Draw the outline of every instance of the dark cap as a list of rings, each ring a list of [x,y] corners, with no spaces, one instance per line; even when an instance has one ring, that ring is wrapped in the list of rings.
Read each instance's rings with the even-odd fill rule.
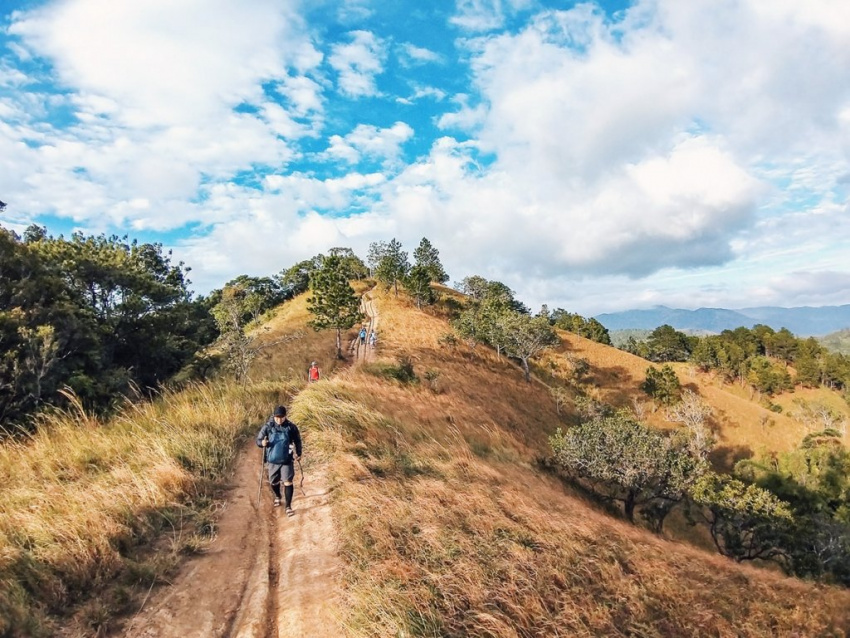
[[[277,417],[285,417],[287,413],[287,411],[285,407],[281,405],[280,405],[275,408],[274,412],[274,416]]]

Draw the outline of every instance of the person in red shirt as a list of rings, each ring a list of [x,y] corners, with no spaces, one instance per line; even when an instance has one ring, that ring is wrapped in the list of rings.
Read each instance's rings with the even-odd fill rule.
[[[318,381],[320,377],[320,373],[317,364],[317,362],[313,361],[308,371],[308,382],[314,382]]]

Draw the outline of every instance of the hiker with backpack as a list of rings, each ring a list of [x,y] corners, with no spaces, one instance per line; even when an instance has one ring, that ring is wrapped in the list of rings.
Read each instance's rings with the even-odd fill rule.
[[[278,507],[281,503],[281,495],[280,484],[283,480],[284,488],[285,509],[287,516],[292,516],[294,512],[291,505],[294,488],[293,484],[295,473],[295,461],[300,459],[302,451],[302,445],[300,433],[297,426],[286,418],[287,411],[284,406],[280,405],[275,408],[273,416],[260,430],[256,439],[257,446],[265,448],[265,461],[268,467],[268,478],[274,497],[274,506]]]
[[[360,331],[359,334],[360,344],[364,346],[365,347],[367,333],[366,328],[367,327],[363,326]]]
[[[377,339],[377,335],[375,331],[373,329],[370,334],[369,339],[369,343],[372,349],[376,348]]]
[[[313,361],[310,368],[308,370],[308,382],[310,383],[319,381],[320,376],[320,372],[316,361]]]

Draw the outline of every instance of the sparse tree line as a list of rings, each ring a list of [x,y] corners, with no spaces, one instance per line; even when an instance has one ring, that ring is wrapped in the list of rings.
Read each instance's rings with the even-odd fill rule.
[[[254,358],[270,344],[248,330],[265,312],[302,293],[312,290],[308,304],[314,329],[336,328],[340,356],[340,331],[361,320],[359,300],[348,282],[372,276],[386,286],[409,293],[420,307],[436,300],[430,284],[448,280],[436,250],[425,237],[415,250],[413,265],[397,240],[371,244],[368,267],[350,248],[338,247],[288,267],[272,277],[239,276],[206,296],[192,297],[187,267],[181,262],[175,266],[160,244],[143,244],[125,237],[87,236],[75,232],[70,238],[49,236],[44,227],[32,226],[21,236],[0,227],[0,421],[7,431],[30,424],[32,414],[48,406],[64,405],[70,392],[89,410],[104,411],[127,394],[152,392],[169,380],[204,379],[222,367],[243,380]]]
[[[336,329],[338,356],[342,356],[341,332],[362,320],[358,298],[348,282],[370,277],[397,295],[404,291],[421,309],[439,301],[433,285],[449,281],[436,248],[424,237],[414,250],[412,263],[399,240],[372,242],[365,262],[349,248],[336,247],[266,277],[239,276],[205,296],[193,297],[187,276],[191,269],[180,263],[175,266],[160,244],[142,244],[124,237],[88,236],[76,232],[69,238],[48,236],[45,227],[30,226],[22,237],[0,228],[0,419],[7,426],[27,425],[30,415],[47,406],[64,404],[68,390],[89,409],[102,412],[127,393],[152,392],[167,381],[209,377],[222,367],[243,380],[254,358],[269,344],[249,329],[265,312],[300,294],[311,291],[308,303],[313,329]],[[598,322],[558,309],[550,314],[545,308],[534,317],[506,285],[473,275],[454,285],[469,297],[467,304],[447,303],[457,332],[473,344],[484,343],[517,360],[530,380],[529,360],[557,341],[553,326],[608,344],[608,333]]]
[[[766,325],[757,325],[750,329],[743,327],[724,331],[720,334],[701,337],[684,335],[667,324],[655,329],[644,342],[630,337],[623,349],[654,362],[690,361],[703,371],[716,373],[729,383],[749,384],[753,390],[769,396],[780,392],[792,390],[795,386],[812,387],[822,386],[847,393],[850,383],[850,356],[828,351],[815,338],[799,339],[785,328],[775,331]]]
[[[501,282],[488,280],[478,275],[467,277],[454,286],[466,295],[466,303],[455,314],[452,325],[455,330],[473,349],[480,343],[494,348],[499,356],[503,353],[521,363],[526,381],[530,381],[530,370],[529,363],[532,358],[560,342],[554,328],[563,329],[602,343],[610,344],[609,332],[595,319],[586,319],[577,314],[572,314],[560,309],[550,313],[545,304],[537,315],[532,315],[529,309],[520,301],[516,299],[514,291]]]
[[[604,501],[618,503],[629,522],[641,521],[650,529],[660,534],[665,520],[674,508],[680,508],[691,525],[705,525],[719,553],[737,561],[763,560],[777,563],[787,574],[850,585],[850,454],[841,443],[839,431],[829,429],[807,435],[795,451],[739,462],[731,476],[711,471],[707,458],[715,441],[705,422],[711,411],[696,395],[687,391],[678,403],[668,407],[667,418],[683,426],[667,433],[642,424],[634,413],[587,400],[575,402],[584,421],[568,430],[559,429],[551,439],[554,465],[571,480]]]

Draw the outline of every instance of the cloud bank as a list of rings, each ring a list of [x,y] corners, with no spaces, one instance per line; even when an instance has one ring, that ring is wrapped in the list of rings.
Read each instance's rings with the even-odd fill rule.
[[[425,235],[437,246],[452,277],[479,274],[506,282],[531,304],[546,303],[588,313],[662,303],[685,306],[850,302],[842,247],[850,238],[848,219],[850,111],[850,5],[840,0],[739,0],[721,5],[708,1],[643,0],[612,16],[592,3],[557,11],[526,2],[462,1],[440,26],[454,36],[454,60],[427,42],[406,40],[366,7],[347,11],[345,28],[321,31],[299,14],[299,4],[273,0],[112,3],[102,0],[57,0],[9,15],[5,52],[0,60],[0,192],[10,205],[6,224],[61,217],[88,231],[132,230],[169,233],[177,255],[192,266],[197,288],[207,290],[240,273],[270,274],[334,245],[348,245],[364,256],[369,242],[397,236],[410,249]]]

